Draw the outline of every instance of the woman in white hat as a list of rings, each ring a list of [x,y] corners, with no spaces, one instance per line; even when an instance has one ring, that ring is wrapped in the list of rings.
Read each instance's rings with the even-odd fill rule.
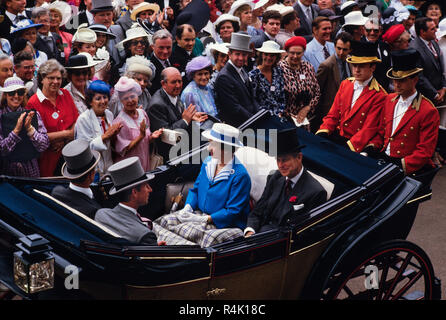
[[[232,4],[231,9],[229,13],[236,17],[240,19],[240,31],[247,32],[250,36],[254,36],[258,34],[257,30],[251,25],[253,21],[253,17],[252,13],[255,5],[251,0],[237,0]]]
[[[82,52],[88,52],[92,57],[95,56],[97,48],[95,44],[97,39],[96,33],[93,30],[89,29],[87,24],[81,24],[72,39],[72,49],[70,55],[76,55]]]
[[[219,43],[230,43],[231,41],[231,36],[233,32],[238,32],[240,28],[240,19],[232,15],[228,14],[222,14],[214,23],[215,30],[220,38],[214,40]]]
[[[209,81],[209,87],[214,91],[214,85],[219,72],[225,65],[229,59],[228,54],[229,53],[228,44],[224,43],[210,43],[206,49],[206,55],[212,59],[214,65],[210,80]]]
[[[197,210],[201,211],[205,215],[197,215],[203,222],[212,223],[218,228],[239,228],[243,230],[245,228],[249,210],[249,205],[251,185],[251,181],[248,173],[246,169],[234,155],[235,151],[243,145],[239,138],[239,130],[229,125],[221,123],[217,123],[213,125],[212,129],[204,131],[201,135],[210,141],[208,147],[210,155],[204,160],[199,174],[196,180],[193,188],[189,190],[184,209],[180,213],[191,213]]]
[[[50,31],[57,34],[61,37],[63,43],[65,56],[65,62],[67,62],[71,51],[72,41],[73,35],[67,32],[61,30],[64,26],[71,18],[71,6],[63,1],[57,0],[54,2],[50,3],[48,8],[50,12]]]
[[[22,80],[17,77],[11,77],[5,80],[3,88],[0,88],[2,95],[0,102],[0,150],[2,155],[1,170],[2,174],[14,176],[40,177],[38,158],[41,152],[45,151],[49,145],[49,140],[46,129],[38,111],[28,111],[27,113],[25,108],[27,103],[26,89]]]
[[[254,95],[260,108],[261,108],[273,111],[277,115],[282,115],[286,105],[285,87],[282,69],[277,66],[277,65],[281,58],[282,53],[285,53],[275,41],[265,41],[262,46],[263,47],[257,49],[258,55],[257,64],[257,68],[253,70],[249,73],[251,79],[254,87],[253,89]]]

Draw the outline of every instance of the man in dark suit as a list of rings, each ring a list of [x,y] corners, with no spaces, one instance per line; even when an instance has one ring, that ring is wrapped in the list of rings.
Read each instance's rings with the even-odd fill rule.
[[[161,88],[153,95],[150,101],[148,112],[152,132],[162,128],[174,130],[182,129],[190,133],[192,121],[202,122],[208,118],[205,113],[196,111],[196,107],[192,104],[185,108],[179,96],[182,89],[182,78],[180,72],[175,67],[168,67],[161,72]],[[169,159],[169,153],[171,146],[160,141],[157,141],[158,145],[158,151],[166,161]]]
[[[247,227],[244,231],[245,236],[250,236],[256,233],[270,230],[296,221],[306,213],[318,206],[327,201],[327,193],[320,183],[308,173],[302,164],[302,153],[299,151],[304,147],[299,144],[296,128],[291,128],[279,132],[277,138],[277,153],[276,157],[278,170],[268,176],[264,191],[253,211],[250,212],[247,222]]]
[[[351,51],[351,46],[353,39],[349,33],[341,32],[335,39],[335,54],[331,55],[328,59],[324,61],[320,64],[316,75],[322,93],[319,103],[319,107],[317,108],[315,118],[312,120],[311,125],[312,132],[316,132],[322,122],[323,117],[329,112],[342,81],[350,77],[352,73],[346,60]]]
[[[304,37],[307,41],[307,43],[311,41],[313,37],[312,32],[312,22],[318,15],[319,7],[315,4],[314,4],[312,0],[297,0],[293,7],[297,13],[300,20],[300,28],[295,32],[296,34]]]
[[[423,70],[416,88],[425,96],[437,105],[443,103],[446,92],[446,80],[443,74],[443,67],[441,61],[441,51],[436,41],[436,29],[435,22],[430,18],[425,17],[416,19],[415,26],[417,37],[414,41],[411,41],[410,46],[415,49],[420,53],[421,58],[419,62]]]
[[[252,51],[249,44],[251,38],[249,35],[240,33],[232,33],[231,38],[231,44],[228,46],[229,50],[229,60],[217,76],[215,84],[216,102],[219,118],[223,121],[235,127],[239,126],[254,115],[258,110],[258,106],[254,98],[252,85],[249,77],[243,67],[247,62],[248,55]]]
[[[264,13],[262,17],[262,28],[263,30],[260,35],[256,36],[251,39],[254,44],[255,48],[260,48],[264,42],[269,40],[276,41],[276,37],[280,30],[281,21],[282,17],[279,11],[271,10]]]
[[[180,72],[183,78],[183,87],[186,87],[189,81],[186,75],[185,70],[187,63],[195,57],[193,53],[193,49],[195,44],[196,38],[196,33],[193,26],[188,24],[184,24],[176,27],[175,43],[172,50],[172,54],[170,58],[170,63],[171,61],[173,67],[177,68]]]
[[[161,72],[166,68],[172,66],[170,61],[170,57],[172,53],[173,40],[172,36],[170,32],[164,29],[155,32],[152,38],[153,45],[152,46],[153,52],[150,58],[150,62],[151,61],[155,67],[155,75],[152,81],[152,85],[149,90],[150,94],[154,95],[155,92],[161,88]]]
[[[3,16],[3,20],[0,24],[0,38],[6,38],[11,43],[14,38],[11,34],[11,26],[19,21],[23,19],[31,19],[31,10],[25,10],[26,4],[26,0],[1,0],[0,16]]]
[[[65,64],[65,54],[64,54],[62,38],[57,34],[50,31],[50,12],[48,8],[42,7],[38,7],[32,10],[32,19],[35,24],[42,24],[42,26],[38,29],[36,41],[34,45],[34,48],[43,52],[47,55],[48,59],[55,59],[63,65]]]
[[[155,234],[152,230],[152,223],[149,218],[142,217],[137,210],[148,203],[149,196],[152,191],[148,181],[154,178],[154,174],[145,174],[138,157],[130,157],[114,164],[108,169],[114,185],[109,192],[110,195],[117,195],[120,203],[112,209],[108,208],[99,209],[94,219],[129,241],[139,244],[146,245],[165,245],[165,241],[157,243],[157,238]]]
[[[62,167],[62,175],[70,180],[69,187],[57,186],[52,190],[52,196],[73,208],[93,219],[97,210],[102,207],[94,198],[93,192],[89,187],[94,180],[95,172],[95,168],[100,158],[100,153],[96,151],[92,151],[87,141],[78,139],[67,144],[62,151],[65,161]]]

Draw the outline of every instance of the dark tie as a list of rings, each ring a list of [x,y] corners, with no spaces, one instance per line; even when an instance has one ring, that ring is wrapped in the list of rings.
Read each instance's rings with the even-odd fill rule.
[[[138,213],[137,214],[137,215],[141,222],[145,225],[151,230],[152,230],[153,226],[153,224],[151,220],[147,218],[143,217]]]
[[[345,80],[347,77],[347,72],[346,68],[345,63],[344,61],[341,61],[341,81]]]
[[[184,110],[182,100],[181,102],[180,98],[177,99],[177,103],[176,105],[178,110],[180,114],[182,114]]]
[[[284,187],[284,191],[286,196],[288,196],[290,194],[291,190],[291,181],[290,179],[286,179]]]
[[[14,20],[14,24],[16,24],[20,21],[28,18],[22,15],[17,15],[15,19]]]
[[[325,59],[328,59],[330,55],[328,50],[327,50],[326,46],[323,47],[324,55]]]
[[[249,78],[246,72],[243,68],[241,68],[241,72],[242,78],[246,85],[247,83],[247,86],[249,82]]]

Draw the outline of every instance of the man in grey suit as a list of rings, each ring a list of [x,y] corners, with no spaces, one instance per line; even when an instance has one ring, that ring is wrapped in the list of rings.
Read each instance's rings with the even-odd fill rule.
[[[245,237],[250,236],[257,232],[261,232],[271,230],[278,227],[297,222],[304,218],[309,211],[327,201],[327,193],[320,183],[305,170],[302,164],[302,154],[300,151],[304,146],[299,144],[296,128],[291,128],[279,132],[277,138],[277,152],[276,157],[278,170],[268,176],[264,192],[253,210],[249,214],[247,222],[247,227],[244,231]]]
[[[341,32],[335,39],[335,53],[319,65],[316,75],[321,91],[325,93],[320,98],[318,109],[317,107],[315,118],[311,121],[311,127],[312,131],[316,132],[322,123],[322,119],[329,111],[340,86],[341,82],[351,76],[351,70],[346,60],[351,51],[351,46],[353,39],[349,33]]]
[[[119,198],[119,203],[114,209],[106,208],[98,210],[95,217],[95,220],[117,233],[122,237],[137,244],[146,245],[161,245],[166,244],[163,242],[157,243],[157,238],[155,234],[152,230],[152,222],[138,213],[138,208],[147,204],[149,199],[149,195],[152,191],[148,181],[154,178],[154,174],[146,174],[141,165],[138,157],[131,157],[120,161],[109,167],[109,171],[114,185],[109,192],[110,195],[117,195]]]
[[[95,168],[100,159],[100,152],[90,150],[90,146],[88,141],[77,139],[67,144],[62,150],[62,154],[65,160],[62,170],[62,175],[70,180],[68,188],[61,186],[56,186],[52,191],[52,196],[73,208],[93,219],[97,210],[102,207],[94,198],[93,192],[89,187],[94,180],[95,174]]]
[[[300,20],[300,28],[296,31],[296,35],[302,36],[309,42],[313,39],[312,31],[312,21],[318,16],[319,8],[317,5],[313,3],[313,0],[297,0],[293,7],[297,13]]]

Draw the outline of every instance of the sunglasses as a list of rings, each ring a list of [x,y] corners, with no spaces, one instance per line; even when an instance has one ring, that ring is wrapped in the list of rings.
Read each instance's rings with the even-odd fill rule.
[[[142,40],[132,40],[130,44],[134,46],[138,46],[136,45],[140,44],[145,46],[146,45],[146,41]]]
[[[379,33],[380,30],[378,29],[366,29],[367,34],[368,33],[371,33],[372,31],[376,33]]]
[[[14,91],[8,92],[6,92],[8,96],[12,96],[11,97],[16,95],[17,94],[19,96],[24,96],[26,92],[26,90],[24,89],[19,89]]]

